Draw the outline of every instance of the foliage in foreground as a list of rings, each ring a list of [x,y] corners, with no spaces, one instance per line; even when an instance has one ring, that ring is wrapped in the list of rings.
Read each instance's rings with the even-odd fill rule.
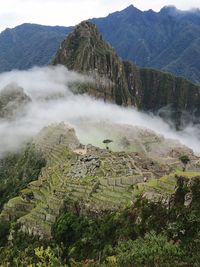
[[[0,256],[0,262],[5,265],[9,262],[14,266],[28,266],[35,267],[46,266],[50,267],[55,266],[81,266],[140,267],[145,266],[149,267],[200,266],[200,255],[199,251],[200,239],[200,209],[198,203],[193,205],[188,208],[180,204],[180,203],[169,210],[164,207],[161,203],[152,203],[139,198],[134,207],[128,208],[122,211],[114,212],[108,212],[99,216],[82,216],[78,215],[68,208],[60,217],[54,226],[53,232],[54,236],[51,242],[45,242],[23,235],[16,231],[12,244],[5,241],[7,233],[5,228],[5,235],[0,235],[3,241]]]
[[[28,144],[21,152],[17,153],[8,154],[0,163],[0,211],[3,205],[3,204],[7,202],[10,198],[12,198],[17,195],[18,195],[19,191],[26,187],[28,183],[32,181],[37,179],[40,173],[42,167],[44,167],[46,163],[43,158],[42,154],[35,150],[34,145]]]

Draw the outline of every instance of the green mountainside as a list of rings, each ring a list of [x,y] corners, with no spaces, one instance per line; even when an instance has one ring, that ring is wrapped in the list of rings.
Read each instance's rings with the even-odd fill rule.
[[[25,23],[12,29],[7,29],[0,34],[0,72],[9,71],[15,69],[27,69],[32,67],[36,65],[39,66],[47,65],[51,60],[56,50],[59,46],[61,42],[64,38],[71,30],[71,28],[61,27],[55,26],[55,27],[32,24]]]
[[[1,234],[1,245],[0,262],[6,265],[9,261],[15,266],[27,266],[38,263],[42,264],[45,259],[49,262],[47,266],[65,266],[64,262],[72,266],[109,266],[113,260],[112,266],[144,266],[142,264],[148,263],[148,257],[141,259],[141,254],[133,252],[139,242],[146,239],[155,246],[159,239],[167,248],[161,246],[156,254],[147,249],[152,257],[153,267],[159,260],[165,264],[161,266],[172,266],[181,260],[184,264],[188,262],[199,262],[193,236],[199,228],[195,226],[198,219],[198,208],[200,181],[200,167],[198,158],[189,149],[169,140],[169,144],[162,138],[139,129],[129,128],[130,135],[125,142],[129,149],[114,152],[109,149],[101,149],[91,145],[84,146],[80,144],[73,129],[62,123],[46,127],[37,135],[24,152],[15,159],[11,171],[17,167],[19,171],[19,178],[15,175],[16,190],[11,194],[8,202],[4,205],[0,215]],[[182,172],[182,162],[177,158],[185,152],[191,159],[186,171]],[[148,146],[146,152],[134,147],[136,140]],[[162,157],[162,161],[150,155],[153,150],[155,155],[161,153],[160,146],[165,152]],[[164,257],[166,248],[172,256],[170,265],[166,265],[169,260]],[[41,160],[34,161],[36,154],[40,155]],[[190,218],[194,233],[188,227]],[[186,251],[188,241],[191,245],[190,250]],[[7,165],[1,165],[1,173],[5,169]],[[139,261],[136,265],[131,264],[132,260]],[[127,256],[129,250],[135,254]],[[119,131],[119,126],[115,125],[115,129]],[[193,256],[188,260],[190,252]],[[19,170],[24,166],[23,173]],[[183,216],[189,216],[186,221]],[[156,255],[160,255],[158,260]]]
[[[143,12],[132,5],[121,11],[113,13],[104,18],[96,18],[91,20],[98,28],[105,38],[116,50],[119,55],[124,59],[128,59],[134,61],[139,67],[149,67],[171,72],[176,75],[183,76],[196,83],[200,83],[200,68],[199,64],[200,52],[199,48],[200,24],[200,10],[198,9],[191,10],[186,12],[178,10],[172,6],[167,6],[161,9],[159,13],[152,10],[145,11]]]
[[[106,41],[110,43],[124,60],[131,60],[141,67],[154,68],[170,72],[176,75],[184,77],[196,83],[200,83],[200,68],[199,64],[200,60],[199,42],[200,30],[200,13],[199,9],[190,10],[186,12],[178,10],[174,7],[164,7],[158,13],[151,10],[143,12],[131,5],[122,11],[115,12],[103,18],[95,18],[90,20],[96,25]],[[58,26],[54,27],[26,23],[11,29],[7,29],[0,34],[0,72],[7,71],[14,69],[27,69],[36,65],[41,66],[49,64],[53,56],[66,35],[72,31],[73,27],[62,27]]]
[[[165,138],[148,129],[106,121],[85,120],[81,116],[77,132],[65,123],[54,123],[45,127],[15,153],[11,152],[0,156],[0,266],[27,267],[108,267],[173,267],[200,266],[200,255],[199,251],[200,235],[200,159],[191,149],[174,140]],[[140,69],[130,62],[121,60],[111,46],[104,42],[95,25],[83,21],[63,42],[53,60],[53,64],[61,64],[82,74],[90,75],[90,79],[70,83],[70,88],[75,94],[85,93],[124,106],[135,106],[139,109],[157,111],[163,106],[171,105],[175,112],[173,116],[176,122],[180,121],[181,112],[189,111],[199,116],[200,88],[182,78],[151,69]],[[22,88],[15,84],[11,84],[0,91],[0,108],[1,122],[10,121],[18,122],[16,114],[23,115],[23,108],[31,101]],[[39,104],[46,105],[49,100],[45,98]],[[83,126],[87,129],[82,137],[80,133]]]
[[[131,101],[131,98],[125,78],[125,71],[123,67],[123,63],[117,55],[113,48],[103,41],[102,37],[95,27],[91,23],[87,22],[83,22],[77,26],[73,32],[64,40],[53,61],[54,65],[58,64],[62,64],[66,66],[69,70],[74,70],[80,73],[86,74],[90,74],[94,78],[95,82],[93,90],[90,93],[97,96],[99,95],[102,99],[113,101],[119,104],[126,104]]]
[[[117,55],[115,51],[103,40],[95,25],[88,22],[83,22],[74,29],[62,43],[53,61],[53,64],[62,64],[71,70],[77,71],[81,73],[88,74],[94,79],[94,85],[88,86],[87,93],[121,105],[133,105],[140,109],[155,112],[168,105],[172,111],[172,119],[179,124],[183,112],[189,112],[194,118],[200,116],[200,87],[195,85],[188,81],[180,77],[176,77],[170,74],[151,69],[140,69],[132,63],[127,61],[123,62]]]

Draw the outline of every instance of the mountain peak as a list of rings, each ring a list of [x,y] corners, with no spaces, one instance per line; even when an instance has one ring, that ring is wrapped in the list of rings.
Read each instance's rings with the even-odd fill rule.
[[[127,13],[141,13],[142,11],[137,8],[133,5],[130,5],[123,10],[120,12]]]
[[[95,53],[98,47],[102,51],[109,49],[109,46],[103,42],[101,34],[98,31],[96,26],[92,23],[88,21],[83,21],[75,27],[74,31],[68,35],[61,45],[61,47],[56,56],[53,63],[62,63],[67,66],[67,68],[71,69],[75,69],[76,71],[85,72],[90,71],[91,67],[91,58]],[[77,60],[73,59],[76,54]]]
[[[73,32],[69,34],[67,38],[64,40],[53,61],[53,64],[62,64],[66,66],[69,70],[74,70],[84,74],[88,74],[92,76],[99,87],[98,96],[102,95],[106,101],[107,97],[112,101],[113,97],[118,104],[126,104],[127,102],[126,96],[129,95],[127,88],[126,82],[124,80],[124,75],[123,64],[121,60],[117,55],[114,49],[107,43],[103,39],[96,26],[90,22],[84,21],[75,27]]]
[[[93,30],[91,31],[97,31],[95,24],[92,23],[86,20],[87,21],[83,21],[76,26],[75,31],[79,31],[81,32],[85,30],[89,32],[89,31]]]
[[[172,15],[174,15],[178,13],[178,12],[182,12],[181,11],[177,9],[174,5],[167,5],[169,6],[164,6],[160,11],[161,14]]]
[[[136,9],[132,3],[131,5],[130,5],[123,10],[128,10],[137,9],[137,7]]]
[[[61,45],[53,61],[53,65],[61,64],[65,65],[68,69],[92,76],[94,84],[84,87],[84,90],[81,90],[96,97],[102,98],[106,101],[111,101],[121,105],[127,105],[132,104],[138,107],[142,107],[142,105],[149,110],[155,110],[163,105],[167,105],[169,100],[166,98],[160,101],[159,97],[164,97],[161,92],[163,92],[163,82],[166,78],[170,80],[166,88],[166,91],[171,90],[172,84],[176,83],[176,90],[172,92],[172,97],[170,101],[176,107],[174,92],[178,92],[180,84],[180,79],[168,74],[153,70],[138,70],[136,66],[129,62],[123,62],[118,56],[114,49],[107,43],[103,40],[102,36],[98,31],[95,25],[87,21],[84,21],[75,28],[74,32],[70,33]],[[186,90],[191,93],[191,97],[194,97],[192,101],[187,103],[187,98],[185,101],[188,110],[193,109],[193,104],[190,107],[190,103],[197,103],[196,99],[200,99],[198,88],[182,79],[181,82],[186,85],[184,90]],[[155,90],[159,91],[154,99],[154,94],[153,92],[151,101],[149,101],[150,97],[149,93],[154,86],[154,82],[160,80]],[[200,110],[198,109],[195,114],[199,114]],[[78,91],[78,88],[73,88],[77,91]]]
[[[96,38],[100,39],[102,38],[100,34],[97,29],[96,25],[95,25],[92,23],[88,21],[84,21],[82,22],[76,26],[74,32],[72,33],[78,37],[76,38],[92,38],[96,39]]]
[[[160,14],[163,15],[177,16],[181,17],[180,16],[184,17],[189,15],[190,17],[190,15],[195,16],[195,15],[198,16],[200,15],[200,9],[198,8],[194,8],[187,10],[180,10],[178,9],[174,6],[165,6],[160,10]]]

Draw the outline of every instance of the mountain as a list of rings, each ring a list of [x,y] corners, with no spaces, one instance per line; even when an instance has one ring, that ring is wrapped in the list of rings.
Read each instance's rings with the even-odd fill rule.
[[[77,26],[73,32],[63,41],[53,61],[54,65],[58,64],[62,64],[66,66],[69,70],[73,70],[85,74],[90,74],[95,80],[98,87],[98,91],[95,84],[92,94],[96,96],[99,95],[106,100],[110,100],[115,102],[119,104],[125,104],[129,102],[131,98],[125,78],[125,71],[123,67],[123,63],[117,55],[113,48],[108,44],[103,41],[102,37],[95,27],[88,22],[83,22]]]
[[[90,145],[83,146],[77,138],[74,130],[63,123],[58,124],[54,124],[44,128],[27,146],[16,154],[5,158],[0,165],[1,181],[1,191],[0,204],[4,204],[0,214],[0,242],[1,246],[0,261],[3,265],[16,262],[21,266],[27,266],[32,264],[48,262],[50,266],[65,266],[66,261],[81,266],[107,266],[110,261],[114,267],[132,266],[130,262],[140,262],[142,257],[140,251],[145,248],[146,253],[150,254],[154,267],[158,262],[165,266],[176,266],[178,261],[187,266],[193,266],[193,262],[199,263],[197,243],[199,227],[199,209],[200,169],[198,159],[191,150],[171,140],[165,140],[154,133],[135,128],[130,126],[125,129],[119,125],[111,125],[113,137],[116,130],[120,132],[120,137],[126,136],[125,145],[129,147],[129,151],[113,151],[109,149],[103,149]],[[190,161],[185,172],[180,170],[182,163],[176,159],[184,152],[190,157]],[[147,154],[139,150],[131,151],[138,141],[147,148]],[[149,264],[149,257],[145,257],[141,264],[135,266],[141,266]],[[150,156],[152,151],[158,155],[157,159]],[[159,251],[154,252],[155,247],[159,247]],[[138,241],[140,249],[136,250]],[[126,255],[130,250],[132,255]],[[101,251],[101,259],[98,258]]]
[[[195,83],[200,83],[200,53],[199,49],[200,45],[200,9],[195,9],[188,11],[181,11],[171,6],[162,8],[159,13],[152,10],[142,12],[132,5],[121,11],[113,13],[106,17],[102,18],[95,18],[91,20],[96,25],[106,41],[110,43],[124,60],[131,60],[141,67],[155,68],[172,73],[179,76],[183,76]],[[7,29],[0,34],[0,71],[7,71],[15,68],[20,69],[26,69],[36,65],[42,66],[48,64],[62,41],[68,33],[72,31],[72,27],[54,27],[31,24],[24,24],[12,29]]]
[[[7,29],[0,34],[0,72],[9,71],[13,69],[27,69],[34,66],[34,65],[41,66],[48,64],[65,36],[69,32],[71,28],[61,27],[56,26],[54,27],[31,24],[26,23],[16,27],[13,29]]]
[[[23,128],[23,110],[17,110],[20,115],[1,122],[0,127],[6,127],[5,134],[10,134],[10,130],[18,131],[15,125],[21,124],[19,139],[28,128],[34,128],[33,137],[22,143],[15,152],[3,153],[0,158],[0,262],[1,266],[56,266],[60,267],[73,266],[111,266],[115,267],[134,266],[200,266],[199,247],[200,193],[200,166],[199,157],[189,148],[175,140],[169,139],[146,128],[131,125],[124,122],[117,110],[124,111],[113,104],[106,104],[86,96],[76,95],[66,91],[70,82],[69,76],[73,76],[70,87],[76,93],[87,93],[123,105],[135,105],[141,108],[145,96],[151,100],[159,93],[158,106],[162,104],[162,100],[171,97],[166,93],[176,93],[188,101],[183,94],[189,94],[188,90],[198,91],[198,87],[181,78],[153,70],[140,69],[130,62],[123,62],[117,55],[114,49],[104,42],[96,26],[88,22],[82,22],[63,42],[54,59],[52,64],[65,64],[71,70],[75,70],[82,74],[90,74],[90,78],[70,73],[63,67],[49,67],[51,75],[44,74],[46,79],[41,79],[41,88],[38,82],[33,86],[31,77],[24,90],[16,84],[10,84],[1,90],[4,107],[8,106],[14,102],[22,106],[31,101],[26,109],[25,124]],[[53,87],[50,77],[55,81],[55,75],[61,76]],[[121,118],[115,121],[109,117],[110,113]],[[42,98],[38,94],[46,82],[45,93],[41,92]],[[50,126],[46,115],[50,112],[51,122]],[[125,115],[134,116],[129,109]],[[35,88],[39,103],[33,93]],[[23,72],[23,78],[30,72]],[[17,138],[12,138],[11,142],[15,143]],[[89,107],[85,115],[83,109]],[[37,113],[35,123],[33,113]],[[108,107],[105,111],[99,106]],[[186,91],[181,92],[183,84]],[[67,110],[60,107],[68,105]],[[60,117],[55,114],[65,113]],[[4,139],[0,148],[5,144]],[[54,99],[55,92],[59,92]],[[38,131],[34,129],[39,125]],[[63,78],[68,75],[68,80]],[[172,81],[174,86],[170,88]],[[45,110],[43,114],[41,107]]]
[[[200,87],[195,85],[180,77],[176,77],[170,74],[150,69],[140,69],[132,63],[127,61],[122,61],[116,53],[114,49],[109,46],[102,38],[95,25],[89,22],[83,22],[74,29],[62,43],[53,61],[53,64],[62,64],[71,70],[74,70],[84,74],[88,74],[92,76],[96,84],[87,87],[87,92],[92,95],[101,97],[105,100],[112,101],[121,105],[133,105],[140,109],[155,112],[157,112],[164,107],[168,106],[172,113],[171,116],[179,124],[183,113],[187,112],[191,114],[190,121],[192,117],[198,118],[200,114],[200,109],[199,105],[200,99]]]
[[[200,52],[199,48],[200,24],[200,11],[199,9],[188,11],[181,11],[171,6],[162,8],[158,13],[151,10],[142,12],[132,5],[122,11],[113,13],[105,18],[92,19],[91,21],[96,24],[98,28],[105,38],[116,50],[119,55],[124,59],[128,59],[134,61],[141,67],[151,67],[156,68],[173,73],[180,76],[183,76],[196,83],[200,83]]]
[[[0,148],[7,146],[6,152],[0,154],[0,266],[29,266],[64,267],[68,266],[123,267],[161,266],[165,267],[184,266],[200,266],[200,255],[199,251],[200,235],[200,159],[191,149],[176,140],[166,138],[149,129],[137,126],[137,116],[148,125],[155,123],[157,129],[159,125],[169,132],[169,127],[157,119],[135,111],[136,115],[134,118],[133,105],[140,109],[158,111],[162,106],[170,105],[175,109],[176,119],[180,118],[180,112],[190,111],[199,116],[200,87],[180,77],[152,69],[143,69],[128,61],[122,61],[113,48],[104,41],[96,26],[87,20],[78,25],[62,43],[53,59],[52,64],[62,64],[84,76],[69,72],[63,66],[47,67],[43,74],[39,71],[39,76],[34,75],[36,81],[33,85],[33,75],[20,88],[21,82],[31,72],[22,72],[21,76],[13,76],[17,83],[10,83],[10,74],[2,75],[3,84],[0,93],[0,127],[8,138],[1,140]],[[14,149],[9,150],[9,141],[14,144],[22,140],[24,131],[28,133],[29,138]],[[185,131],[174,135],[183,141]],[[94,99],[99,98],[114,103],[110,105]],[[114,104],[132,107],[125,110]],[[82,92],[96,97],[81,96]],[[191,132],[191,142],[195,142]],[[31,127],[33,131],[30,137]]]
[[[119,131],[119,140],[123,141],[124,146],[122,150],[113,151],[109,149],[103,149],[90,145],[83,146],[77,138],[74,129],[63,123],[59,124],[54,124],[44,128],[27,146],[15,155],[10,155],[1,160],[0,171],[1,179],[0,212],[0,242],[1,246],[0,261],[3,266],[9,262],[24,266],[31,264],[49,262],[51,266],[65,266],[66,261],[86,267],[90,261],[93,266],[109,266],[107,262],[113,262],[111,266],[119,267],[131,266],[130,261],[138,262],[137,266],[142,266],[151,260],[154,265],[161,262],[163,266],[177,266],[177,261],[192,267],[194,261],[199,263],[198,252],[196,245],[198,238],[200,171],[198,159],[189,149],[146,130],[138,129],[116,125],[104,125],[107,129],[112,127],[111,137],[115,136],[115,130]],[[182,165],[176,158],[185,153],[189,156],[190,161],[185,172],[181,171]],[[162,156],[157,159],[150,156],[152,151],[159,151],[160,147]],[[142,242],[137,251],[128,255],[129,251],[133,252],[137,248],[129,242]],[[148,255],[142,256],[139,250],[147,243],[145,250]],[[138,148],[139,143],[147,148],[146,153]],[[158,245],[160,250],[155,253],[151,250]],[[139,264],[142,257],[143,263]],[[101,251],[101,259],[98,258]]]

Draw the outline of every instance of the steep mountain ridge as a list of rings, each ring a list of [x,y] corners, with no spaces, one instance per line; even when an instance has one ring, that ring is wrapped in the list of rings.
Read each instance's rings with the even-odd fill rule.
[[[158,12],[151,10],[141,11],[132,5],[122,10],[111,14],[103,18],[95,18],[90,20],[96,25],[106,41],[108,41],[116,50],[119,55],[125,60],[131,60],[141,67],[157,68],[161,70],[168,71],[177,75],[182,76],[198,84],[200,81],[200,69],[199,65],[200,59],[199,43],[200,29],[200,13],[199,9],[194,9],[186,11],[179,10],[172,6],[167,6],[163,8]],[[7,29],[0,34],[0,71],[8,71],[14,69],[26,69],[36,65],[42,66],[49,63],[65,36],[73,30],[73,27],[53,27],[25,23],[12,29]]]
[[[0,34],[0,72],[9,71],[15,69],[27,69],[32,67],[36,65],[41,66],[48,64],[53,56],[61,41],[63,40],[67,33],[71,31],[71,28],[57,26],[53,27],[49,26],[45,26],[34,24],[25,23],[12,29],[8,28]]]
[[[73,32],[62,42],[61,46],[53,60],[53,65],[60,64],[65,65],[68,69],[91,75],[97,83],[98,89],[97,88],[98,93],[102,93],[102,96],[105,100],[110,99],[119,104],[125,104],[130,102],[130,97],[125,78],[125,74],[123,64],[117,55],[113,48],[103,41],[102,37],[95,27],[91,27],[91,24],[88,22],[83,22],[77,26]],[[98,80],[100,81],[99,86],[98,85]]]
[[[118,53],[122,58],[131,60],[141,67],[152,67],[171,72],[177,75],[183,76],[199,84],[199,64],[195,61],[190,61],[191,55],[195,54],[198,60],[200,56],[199,51],[195,44],[198,40],[200,35],[199,20],[200,22],[200,13],[198,9],[185,12],[170,6],[162,8],[159,13],[151,10],[142,12],[132,5],[122,11],[111,14],[105,18],[97,18],[90,20],[96,25],[107,41],[113,45]]]
[[[80,111],[74,120],[69,120],[76,129],[63,122],[46,125],[48,120],[41,114],[46,126],[16,152],[2,154],[0,160],[0,266],[54,266],[63,267],[68,266],[127,267],[160,266],[166,267],[183,266],[200,266],[199,245],[200,239],[200,159],[192,150],[175,140],[165,138],[148,129],[125,124],[125,116],[115,124],[110,116],[102,116],[98,103],[111,108],[105,109],[114,116],[121,116],[115,105],[106,105],[91,98],[91,114],[94,110],[94,103],[98,108],[92,115],[83,113],[79,101],[75,102],[63,114],[66,122],[68,112],[71,116],[74,111],[74,107],[77,103]],[[74,93],[84,93],[125,106],[134,106],[140,109],[157,112],[162,108],[170,105],[176,122],[180,122],[182,112],[190,111],[195,116],[200,116],[200,88],[184,79],[152,69],[141,69],[129,61],[122,61],[113,48],[104,41],[96,26],[88,22],[82,22],[62,43],[53,60],[53,64],[62,64],[75,71],[90,76],[90,78],[74,79],[65,82],[64,88],[70,87]],[[18,108],[26,106],[31,100],[24,90],[16,84],[10,84],[0,92],[0,116],[5,113],[17,114]],[[44,105],[46,113],[50,112],[57,113],[51,101],[54,97],[50,84],[47,82],[49,98],[44,95],[41,99],[40,105]],[[55,102],[60,106],[60,102],[66,98],[80,99],[90,105],[85,96],[77,96],[66,93],[55,95]],[[173,15],[177,12],[174,8],[162,10]],[[141,17],[143,12],[134,9],[135,16]],[[52,67],[51,75],[54,79],[58,72]],[[127,116],[135,117],[133,112],[126,111]],[[129,123],[137,125],[137,117]],[[130,12],[131,18],[133,10],[129,8],[124,13]],[[99,113],[100,119],[92,119]],[[54,121],[59,120],[58,116],[53,117]],[[81,133],[82,126],[86,137]],[[150,123],[154,123],[148,115]],[[27,127],[32,127],[30,121]],[[23,110],[19,110],[22,116]]]
[[[195,85],[188,81],[180,77],[176,77],[168,73],[165,73],[151,69],[140,69],[131,62],[123,62],[117,55],[113,48],[104,42],[95,25],[89,22],[83,22],[75,28],[74,32],[68,35],[61,45],[53,61],[53,64],[63,64],[68,68],[91,76],[96,81],[92,91],[89,86],[86,92],[95,96],[99,96],[106,101],[112,101],[122,105],[133,105],[140,109],[155,112],[164,107],[170,105],[172,112],[172,118],[179,126],[183,112],[189,112],[194,118],[198,118],[200,114],[200,108],[198,103],[200,102],[200,87]]]

